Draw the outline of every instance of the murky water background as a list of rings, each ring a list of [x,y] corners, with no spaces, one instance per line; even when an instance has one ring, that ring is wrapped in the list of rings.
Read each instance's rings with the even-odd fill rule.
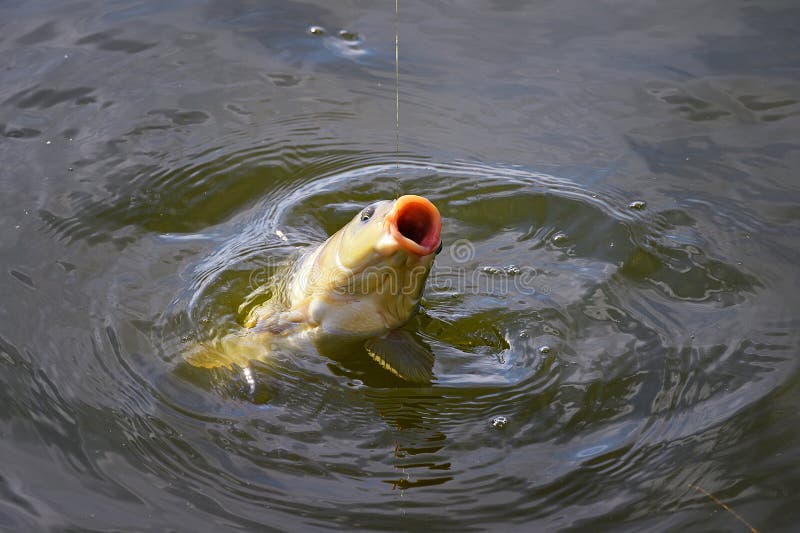
[[[394,155],[394,2],[4,2],[0,11],[0,529],[55,529],[495,530],[502,529],[746,530],[744,524],[702,492],[709,491],[761,531],[790,531],[799,521],[800,462],[797,270],[800,221],[800,10],[794,1],[400,2],[400,155]],[[181,362],[181,350],[195,339],[231,328],[244,297],[302,248],[326,238],[367,202],[404,193],[424,194],[443,212],[445,245],[414,326],[436,354],[434,385],[416,388],[397,382],[368,361],[292,352],[255,366],[255,393],[236,372],[195,369]]]

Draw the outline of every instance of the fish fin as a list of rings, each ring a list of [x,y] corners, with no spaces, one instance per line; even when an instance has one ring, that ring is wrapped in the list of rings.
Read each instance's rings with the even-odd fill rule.
[[[256,307],[252,309],[245,320],[244,324],[245,328],[259,330],[274,334],[281,334],[292,327],[301,323],[309,323],[308,310],[311,299],[307,298],[287,311],[281,311],[269,302]]]
[[[263,320],[261,320],[249,327],[249,331],[255,333],[266,333],[277,336],[286,335],[295,332],[303,327],[305,315],[295,310],[274,314]]]
[[[433,378],[433,368],[434,357],[430,350],[423,346],[408,332],[401,330],[393,330],[384,336],[370,339],[364,345],[368,354],[385,369],[400,378],[415,383],[429,383]]]
[[[197,344],[188,351],[183,354],[184,361],[196,367],[211,369],[221,367],[231,367],[231,360],[223,352],[208,344]]]
[[[251,309],[244,321],[245,328],[252,328],[261,322],[271,320],[277,314],[275,308],[268,301]],[[240,307],[240,313],[241,311],[241,305]]]
[[[183,359],[193,366],[211,369],[221,367],[231,368],[235,365],[243,368],[249,365],[251,360],[263,359],[269,355],[269,335],[260,335],[256,333],[243,332],[228,334],[221,338],[211,339],[193,346],[183,354]]]
[[[242,314],[246,309],[252,305],[255,300],[264,295],[271,295],[273,287],[266,285],[262,285],[254,290],[246,296],[243,302],[239,306],[238,313]],[[269,304],[270,300],[268,296],[264,302],[257,305],[254,309],[264,307]]]

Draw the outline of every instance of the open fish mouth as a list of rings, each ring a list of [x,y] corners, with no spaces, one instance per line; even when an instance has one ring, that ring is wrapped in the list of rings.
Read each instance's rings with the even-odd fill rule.
[[[400,248],[410,253],[420,256],[426,256],[436,251],[440,245],[442,222],[438,209],[427,199],[416,195],[405,195],[397,199],[393,208],[386,218],[387,231],[393,236]]]

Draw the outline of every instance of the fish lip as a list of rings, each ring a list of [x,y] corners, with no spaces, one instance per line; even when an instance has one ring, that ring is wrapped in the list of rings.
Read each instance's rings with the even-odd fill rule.
[[[441,234],[442,222],[440,213],[433,203],[423,197],[415,195],[404,195],[397,199],[391,211],[386,217],[385,222],[387,231],[395,240],[399,248],[418,256],[426,256],[435,252],[441,243]]]

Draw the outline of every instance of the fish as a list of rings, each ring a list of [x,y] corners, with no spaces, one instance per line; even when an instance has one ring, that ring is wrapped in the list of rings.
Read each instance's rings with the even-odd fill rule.
[[[240,330],[196,346],[184,357],[191,365],[209,368],[235,365],[246,367],[252,359],[267,358],[272,347],[287,340],[309,340],[322,355],[361,348],[385,370],[404,380],[414,383],[429,383],[433,378],[433,353],[408,331],[403,328],[418,311],[422,294],[436,255],[442,251],[442,218],[436,206],[426,198],[416,195],[405,195],[393,200],[382,200],[366,206],[338,231],[317,247],[300,256],[275,284],[257,288],[244,302],[250,301],[260,294],[271,293],[271,298],[249,310]]]

